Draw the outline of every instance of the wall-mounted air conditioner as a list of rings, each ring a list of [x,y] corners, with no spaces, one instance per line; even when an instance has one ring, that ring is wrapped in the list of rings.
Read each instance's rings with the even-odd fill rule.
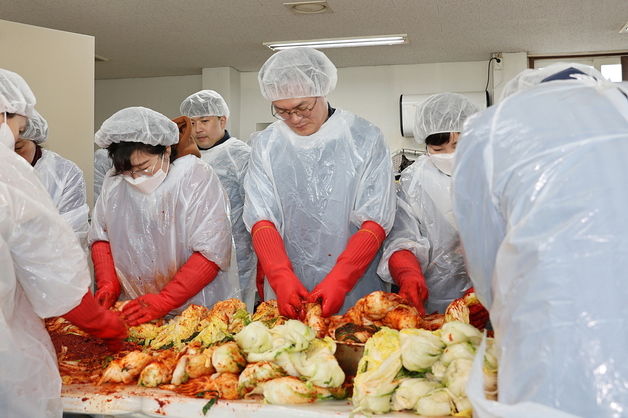
[[[409,138],[413,138],[413,130],[416,108],[419,105],[434,93],[428,94],[402,94],[400,97],[400,128],[402,136]],[[486,98],[486,93],[483,91],[479,91],[475,92],[456,92],[463,95],[464,95],[481,110],[485,109],[487,107]]]

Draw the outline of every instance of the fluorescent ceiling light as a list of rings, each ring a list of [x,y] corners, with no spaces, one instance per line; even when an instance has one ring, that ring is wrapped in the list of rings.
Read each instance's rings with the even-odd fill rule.
[[[328,48],[353,47],[370,46],[393,45],[404,44],[408,43],[407,34],[397,34],[395,35],[367,36],[355,37],[339,38],[317,39],[313,40],[291,41],[265,42],[262,44],[273,50],[280,50],[298,47],[310,47],[319,49]]]
[[[628,34],[628,22],[620,29],[619,33],[622,34]]]

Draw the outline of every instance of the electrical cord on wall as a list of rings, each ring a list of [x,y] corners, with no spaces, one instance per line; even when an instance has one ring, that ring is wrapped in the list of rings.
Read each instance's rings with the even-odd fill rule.
[[[488,60],[487,73],[487,80],[485,88],[486,104],[488,108],[491,104],[492,104],[490,98],[488,90],[489,80],[490,82],[490,75],[491,63],[494,59],[496,63],[500,63],[501,59],[497,57],[492,57]]]

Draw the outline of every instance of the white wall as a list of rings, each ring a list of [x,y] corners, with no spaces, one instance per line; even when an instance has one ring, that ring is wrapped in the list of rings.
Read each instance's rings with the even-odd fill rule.
[[[231,136],[239,137],[241,111],[239,111],[241,94],[240,91],[240,73],[236,70],[230,67],[220,67],[218,68],[204,68],[202,71],[202,88],[214,90],[220,94],[224,99],[228,106],[230,111],[230,116],[228,120],[227,128]]]
[[[76,34],[0,20],[0,49],[2,53],[1,67],[17,72],[25,78],[37,98],[37,109],[49,122],[49,138],[44,146],[75,162],[83,171],[87,185],[88,201],[92,202],[93,180],[93,149],[94,81],[94,37]]]
[[[120,109],[133,106],[141,106],[150,108],[172,118],[179,116],[179,105],[189,95],[201,89],[203,79],[200,75],[119,79],[96,80],[95,96],[96,100],[95,113],[95,131],[99,128],[104,120]]]
[[[241,111],[240,120],[240,139],[247,142],[251,134],[257,130],[264,129],[256,124],[266,124],[274,122],[276,119],[272,116],[270,108],[270,103],[262,97],[257,79],[257,72],[242,72],[240,75],[240,88],[241,96],[240,107]]]
[[[498,103],[505,84],[522,71],[528,68],[528,58],[526,52],[521,52],[517,53],[503,53],[503,62],[501,68],[497,66],[493,66],[493,77],[492,81],[493,87],[493,103]]]
[[[487,73],[487,61],[425,64],[353,67],[339,69],[337,88],[328,97],[333,106],[351,111],[371,121],[382,129],[391,151],[403,148],[417,148],[412,139],[401,137],[399,122],[399,99],[401,94],[427,94],[448,91],[462,92],[481,91],[485,89]],[[188,95],[203,88],[215,90],[223,94],[231,109],[230,132],[247,142],[251,133],[274,121],[270,111],[270,103],[261,96],[257,80],[257,72],[238,72],[230,67],[221,68],[203,69],[202,75],[135,79],[101,80],[96,81],[96,127],[112,113],[126,106],[140,105],[150,107],[172,117],[177,116],[180,101]],[[499,89],[504,83],[528,65],[526,53],[504,54],[502,69],[495,70],[488,89],[492,91],[493,79]]]

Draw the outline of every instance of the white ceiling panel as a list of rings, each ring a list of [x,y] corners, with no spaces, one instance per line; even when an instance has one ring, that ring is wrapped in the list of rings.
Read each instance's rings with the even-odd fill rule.
[[[524,51],[535,54],[546,54],[628,50],[628,35],[617,32],[628,20],[628,0],[327,0],[333,12],[316,15],[299,15],[293,13],[278,0],[0,0],[0,18],[50,28],[92,35],[96,37],[96,53],[111,60],[96,64],[96,78],[148,77],[152,76],[198,74],[202,68],[230,66],[241,71],[256,71],[271,53],[261,42],[288,40],[407,33],[410,43],[402,46],[352,48],[325,51],[338,67],[482,60],[489,58],[492,51],[513,52]]]

